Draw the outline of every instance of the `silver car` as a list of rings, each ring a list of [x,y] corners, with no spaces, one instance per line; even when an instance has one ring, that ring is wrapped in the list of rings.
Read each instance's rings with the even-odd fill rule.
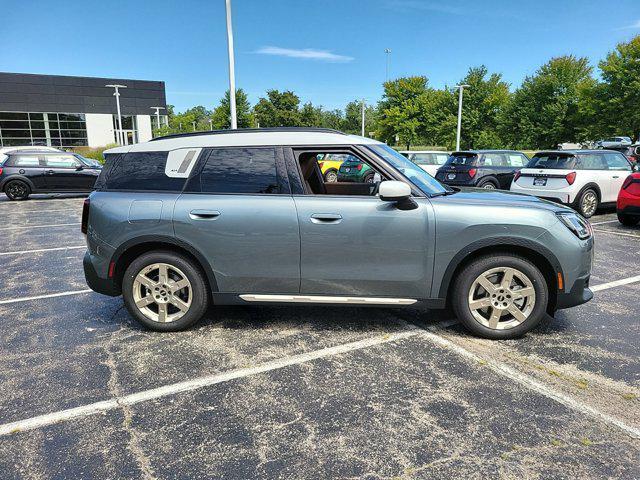
[[[617,149],[627,147],[632,145],[632,141],[630,137],[622,136],[617,137],[613,137],[603,140],[597,141],[597,147],[604,149],[612,149],[610,148]]]
[[[199,320],[211,305],[285,304],[354,305],[451,309],[468,330],[480,336],[497,339],[518,337],[534,328],[545,315],[592,299],[589,283],[594,245],[590,223],[568,208],[529,196],[493,191],[458,191],[443,185],[393,149],[377,141],[323,129],[261,129],[170,136],[107,151],[105,167],[84,207],[82,224],[89,245],[83,264],[88,285],[97,292],[112,296],[122,295],[129,313],[148,328],[161,331],[183,330]],[[354,155],[375,172],[374,183],[325,182],[317,162],[327,155]]]

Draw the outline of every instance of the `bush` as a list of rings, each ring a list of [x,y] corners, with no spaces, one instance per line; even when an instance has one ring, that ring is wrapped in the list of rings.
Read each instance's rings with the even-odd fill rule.
[[[73,152],[77,153],[87,158],[93,159],[98,161],[104,164],[104,157],[103,152],[108,149],[113,148],[119,146],[116,144],[110,144],[103,147],[94,148],[88,147],[80,147],[72,148]]]

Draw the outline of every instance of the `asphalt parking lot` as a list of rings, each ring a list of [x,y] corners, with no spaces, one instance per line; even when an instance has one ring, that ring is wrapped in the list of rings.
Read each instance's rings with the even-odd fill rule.
[[[620,226],[611,212],[595,216],[596,258],[591,284],[596,292],[592,303],[561,312],[521,340],[494,342],[469,337],[453,319],[438,313],[377,308],[229,307],[210,310],[206,321],[185,333],[163,334],[143,330],[129,318],[120,298],[109,298],[86,290],[81,262],[85,243],[79,227],[83,196],[37,196],[26,202],[14,203],[0,196],[2,246],[0,259],[0,477],[5,478],[466,478],[640,478],[640,229]]]

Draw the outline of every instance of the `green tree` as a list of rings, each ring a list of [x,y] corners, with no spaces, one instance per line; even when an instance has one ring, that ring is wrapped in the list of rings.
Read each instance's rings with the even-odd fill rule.
[[[236,91],[236,106],[237,124],[238,128],[248,128],[254,125],[251,107],[246,94],[241,88]],[[226,90],[224,97],[220,101],[218,106],[214,109],[211,116],[212,122],[213,129],[229,129],[231,126],[230,115],[230,90]]]
[[[267,98],[260,98],[254,108],[254,112],[257,123],[262,127],[300,126],[302,121],[299,109],[299,97],[290,91],[281,92],[277,90],[267,90]]]
[[[585,92],[595,87],[596,82],[591,75],[592,70],[586,58],[577,58],[573,56],[564,56],[552,59],[544,65],[532,76],[526,78],[521,87],[517,89],[509,106],[502,117],[502,133],[511,145],[517,148],[554,148],[559,142],[576,141],[584,130],[581,126],[586,120],[580,115],[580,104]]]
[[[597,92],[600,96],[595,103],[600,105],[600,111],[604,117],[604,129],[608,130],[607,135],[630,135],[635,141],[640,135],[640,34],[628,42],[618,44],[615,50],[607,55],[606,59],[600,62],[599,67],[602,73],[603,88]]]
[[[340,129],[346,133],[361,135],[362,118],[362,100],[355,100],[348,103],[345,108],[343,121]],[[372,105],[365,104],[365,137],[375,130],[376,116],[376,108]]]
[[[305,103],[300,111],[300,126],[307,127],[322,127],[322,107],[316,107],[310,102]]]
[[[338,130],[342,130],[343,127],[344,117],[343,111],[340,109],[335,109],[333,110],[323,110],[321,113],[321,127],[334,129]]]

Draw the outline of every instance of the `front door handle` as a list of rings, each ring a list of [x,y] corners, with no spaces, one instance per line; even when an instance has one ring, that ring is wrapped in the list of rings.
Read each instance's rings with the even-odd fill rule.
[[[48,170],[44,172],[46,173],[44,174],[51,175],[55,174],[54,170]]]
[[[617,175],[616,175],[611,178],[616,179],[621,178]]]
[[[220,216],[221,214],[219,211],[213,210],[196,209],[190,211],[189,217],[194,220],[214,220]]]
[[[336,224],[341,222],[342,218],[341,214],[327,213],[317,213],[311,215],[311,222],[317,224]]]

